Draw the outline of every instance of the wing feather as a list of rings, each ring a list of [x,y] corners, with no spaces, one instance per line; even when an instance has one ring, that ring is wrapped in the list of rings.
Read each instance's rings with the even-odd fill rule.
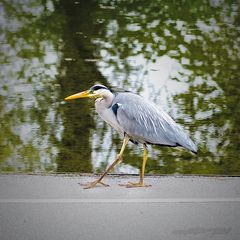
[[[196,152],[197,148],[195,145],[185,132],[180,125],[179,125],[165,112],[156,106],[155,104],[145,100],[145,99],[138,95],[131,93],[119,93],[115,98],[113,104],[119,103],[119,106],[117,114],[117,119],[123,130],[135,140],[140,142],[144,142],[163,145],[174,146],[180,145],[192,151]]]

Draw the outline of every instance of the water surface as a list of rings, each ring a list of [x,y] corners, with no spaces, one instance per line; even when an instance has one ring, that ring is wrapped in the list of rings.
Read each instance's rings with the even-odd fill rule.
[[[11,0],[0,2],[0,20],[1,30],[0,59],[1,63],[0,80],[0,172],[102,172],[114,159],[121,146],[121,139],[118,134],[103,122],[94,111],[94,103],[90,100],[78,100],[71,102],[63,102],[65,96],[87,89],[97,82],[110,86],[117,86],[136,92],[153,101],[167,111],[176,121],[182,125],[199,147],[199,153],[197,157],[182,149],[150,147],[150,158],[145,172],[155,174],[222,174],[231,175],[240,174],[240,30],[240,6],[238,1],[181,1],[181,4],[155,0],[141,1],[111,1],[106,0],[70,1]],[[142,148],[129,143],[123,164],[115,169],[115,173],[138,173],[142,158]]]

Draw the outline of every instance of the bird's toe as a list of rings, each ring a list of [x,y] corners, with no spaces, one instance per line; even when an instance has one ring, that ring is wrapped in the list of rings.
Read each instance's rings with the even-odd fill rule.
[[[151,185],[145,184],[142,182],[133,183],[135,182],[129,182],[126,184],[119,184],[119,186],[123,186],[127,188],[142,187],[151,187]]]
[[[97,187],[97,184],[100,184],[105,187],[109,187],[110,185],[103,183],[102,181],[96,180],[96,181],[85,183],[80,183],[78,184],[84,187],[84,189],[88,189],[92,188]]]

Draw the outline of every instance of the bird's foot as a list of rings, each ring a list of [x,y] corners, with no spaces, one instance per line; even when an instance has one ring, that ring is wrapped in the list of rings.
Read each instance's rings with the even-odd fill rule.
[[[97,184],[100,184],[105,187],[109,187],[110,185],[104,183],[101,181],[97,180],[92,182],[86,183],[80,183],[81,186],[84,186],[84,189],[88,189],[93,188],[97,186]]]
[[[139,182],[135,183],[131,182],[126,183],[128,184],[120,184],[118,185],[123,186],[127,188],[142,187],[151,187],[151,185],[144,184],[143,182]]]

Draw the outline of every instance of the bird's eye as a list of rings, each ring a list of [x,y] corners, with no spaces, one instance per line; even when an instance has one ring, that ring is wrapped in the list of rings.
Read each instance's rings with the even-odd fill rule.
[[[89,91],[90,94],[93,94],[94,92],[91,88]]]

